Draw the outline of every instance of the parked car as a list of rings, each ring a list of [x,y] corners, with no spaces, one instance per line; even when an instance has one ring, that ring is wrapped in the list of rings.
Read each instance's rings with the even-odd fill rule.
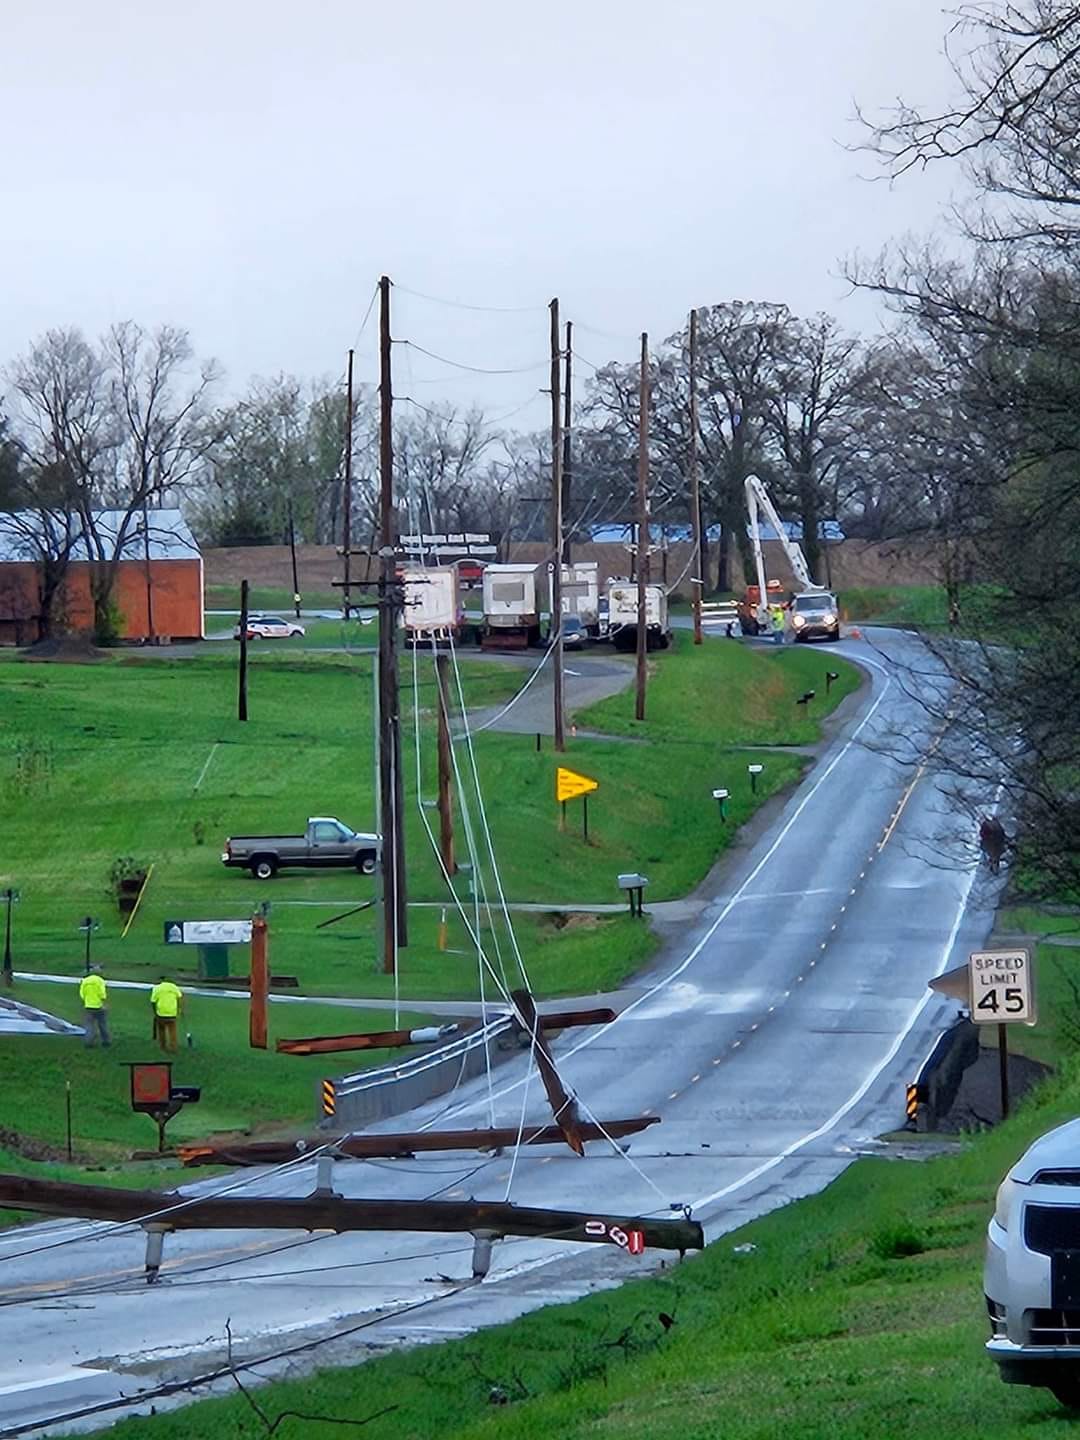
[[[1047,1387],[1068,1408],[1080,1408],[1080,1120],[1072,1120],[1038,1139],[1011,1168],[997,1192],[995,1211],[988,1228],[984,1284],[991,1334],[987,1347],[1005,1382]]]
[[[354,868],[362,874],[374,874],[381,846],[381,837],[377,834],[357,832],[333,817],[310,817],[304,835],[282,836],[238,836],[227,839],[221,859],[225,867],[249,869],[256,879],[269,880],[282,868]]]
[[[564,648],[583,648],[588,641],[588,635],[585,625],[579,617],[572,615],[567,615],[562,618],[561,633]]]
[[[305,627],[297,621],[270,615],[257,614],[249,616],[247,622],[247,640],[255,639],[286,638],[306,635]],[[241,628],[238,622],[234,630],[234,639],[241,639]]]
[[[796,595],[791,602],[789,614],[790,623],[796,642],[818,638],[835,641],[840,639],[839,611],[836,597],[828,592],[810,592]]]

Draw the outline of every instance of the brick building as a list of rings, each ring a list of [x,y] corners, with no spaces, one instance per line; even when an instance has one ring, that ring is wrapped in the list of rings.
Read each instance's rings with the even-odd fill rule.
[[[118,538],[126,512],[104,510],[94,513],[94,527],[109,560],[120,550],[113,598],[119,612],[120,636],[127,641],[198,639],[204,635],[203,564],[199,548],[179,509],[149,509],[146,528],[140,514],[131,517],[121,545]],[[41,576],[44,556],[62,553],[64,547],[45,537],[44,527],[32,513],[0,514],[0,644],[29,645],[41,638]],[[72,544],[62,586],[52,611],[70,632],[92,631],[94,619],[90,585],[89,549],[83,537]]]

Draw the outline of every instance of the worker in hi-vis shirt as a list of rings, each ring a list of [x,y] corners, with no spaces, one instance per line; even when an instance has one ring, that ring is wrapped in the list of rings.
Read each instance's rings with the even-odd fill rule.
[[[103,1047],[110,1046],[107,1011],[107,987],[99,965],[95,964],[79,984],[79,995],[84,1013],[84,1046],[93,1049],[99,1038]]]
[[[177,1048],[177,1030],[178,1018],[183,1008],[183,995],[181,989],[165,976],[161,976],[158,984],[151,989],[150,998],[153,1014],[154,1037],[163,1052],[175,1052]]]

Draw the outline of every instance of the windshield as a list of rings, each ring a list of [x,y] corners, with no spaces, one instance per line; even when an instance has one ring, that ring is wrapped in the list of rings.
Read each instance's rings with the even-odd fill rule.
[[[836,605],[834,596],[825,593],[817,595],[805,595],[796,597],[793,603],[796,612],[833,611]]]

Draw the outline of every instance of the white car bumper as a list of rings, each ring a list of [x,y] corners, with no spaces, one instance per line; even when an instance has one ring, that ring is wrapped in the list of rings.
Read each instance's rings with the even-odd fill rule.
[[[1047,1187],[1025,1187],[1024,1200],[1013,1207],[1007,1231],[992,1219],[988,1229],[984,1282],[991,1327],[987,1350],[1000,1367],[1003,1380],[1013,1383],[1046,1384],[1048,1374],[1059,1374],[1063,1365],[1080,1371],[1080,1203],[1074,1190],[1071,1204],[1062,1204],[1062,1187],[1054,1187],[1053,1205],[1043,1203]]]

